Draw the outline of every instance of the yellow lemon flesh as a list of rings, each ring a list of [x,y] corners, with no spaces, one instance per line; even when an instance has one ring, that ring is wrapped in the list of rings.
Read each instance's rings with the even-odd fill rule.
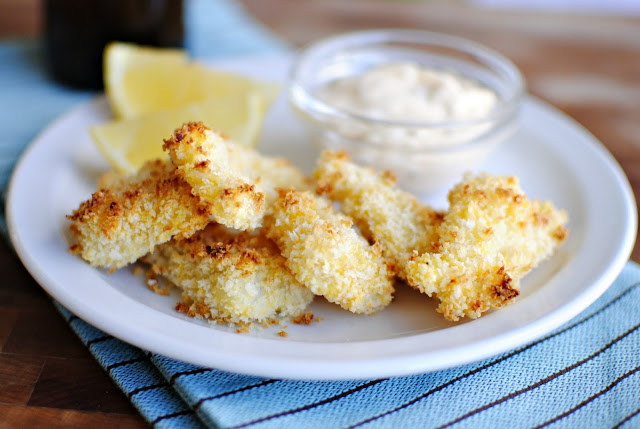
[[[261,128],[266,108],[264,97],[259,93],[251,92],[245,95],[209,99],[174,109],[149,113],[130,119],[115,120],[108,123],[90,128],[90,132],[99,150],[112,167],[124,174],[135,172],[145,161],[166,156],[162,149],[163,139],[168,138],[173,131],[184,123],[190,121],[201,121],[211,128],[225,134],[238,143],[254,146]]]
[[[103,69],[105,91],[116,117],[136,117],[135,104],[130,102],[130,96],[123,85],[123,81],[132,70],[141,69],[152,69],[161,74],[164,68],[173,68],[181,65],[185,67],[188,63],[188,57],[184,51],[176,49],[162,49],[115,42],[108,45],[105,49],[103,57]]]
[[[131,118],[146,113],[176,108],[214,98],[224,98],[252,93],[261,94],[268,105],[277,97],[280,85],[257,81],[240,75],[210,69],[200,64],[189,62],[183,51],[144,47],[116,42],[106,46],[104,58],[105,91],[116,116],[120,118]]]

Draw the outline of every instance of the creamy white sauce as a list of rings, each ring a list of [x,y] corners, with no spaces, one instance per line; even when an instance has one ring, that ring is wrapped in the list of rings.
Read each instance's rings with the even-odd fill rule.
[[[448,188],[466,172],[478,165],[495,145],[504,138],[508,130],[504,127],[495,128],[496,120],[482,121],[473,125],[462,125],[452,128],[434,126],[416,127],[401,123],[434,123],[467,120],[486,117],[499,101],[496,92],[478,82],[451,71],[425,67],[409,62],[397,62],[376,67],[360,75],[333,80],[317,91],[316,96],[330,105],[366,118],[362,120],[352,117],[339,117],[328,120],[322,133],[318,135],[317,142],[322,149],[347,150],[356,163],[372,166],[380,170],[389,169],[395,173],[402,187],[419,195],[429,194]],[[434,148],[453,148],[475,139],[476,144],[449,151]],[[393,125],[379,123],[373,119],[392,120]]]
[[[498,101],[496,93],[479,83],[454,72],[425,67],[408,62],[386,64],[376,67],[362,74],[334,80],[318,90],[317,97],[326,103],[342,110],[371,118],[401,122],[434,122],[459,121],[480,118],[488,114],[494,107]],[[454,144],[467,140],[480,130],[465,129],[457,131],[408,127],[382,127],[355,121],[340,121],[337,125],[340,131],[353,138],[358,138],[376,143],[393,144],[401,144],[411,146],[427,146],[435,144]]]

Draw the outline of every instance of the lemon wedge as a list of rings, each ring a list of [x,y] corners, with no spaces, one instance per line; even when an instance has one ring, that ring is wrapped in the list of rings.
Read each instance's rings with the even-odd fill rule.
[[[129,101],[130,97],[121,83],[132,70],[141,69],[154,69],[162,74],[162,70],[168,67],[187,66],[188,58],[184,51],[177,49],[162,49],[115,42],[108,44],[105,48],[103,56],[103,69],[105,91],[116,116],[121,117],[131,117],[136,115],[135,108]]]
[[[132,119],[115,120],[98,126],[91,127],[90,132],[99,150],[113,168],[124,175],[135,172],[145,161],[166,156],[162,150],[163,140],[169,137],[174,130],[189,121],[201,121],[211,128],[225,134],[238,143],[254,146],[261,128],[266,109],[266,103],[263,94],[253,91],[244,95],[210,99],[186,105],[180,108],[148,113]]]
[[[189,61],[185,53],[179,50],[143,47],[137,45],[115,42],[108,45],[104,52],[104,69],[105,91],[115,114],[119,118],[132,118],[142,114],[176,108],[214,98],[224,98],[255,93],[261,94],[266,104],[270,105],[279,93],[279,85],[255,80],[231,73],[213,70],[203,65]]]

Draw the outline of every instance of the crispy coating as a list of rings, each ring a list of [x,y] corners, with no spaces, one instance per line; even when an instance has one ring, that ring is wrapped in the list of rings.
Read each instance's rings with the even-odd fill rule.
[[[412,257],[407,266],[408,281],[424,293],[435,296],[441,301],[438,309],[447,319],[455,321],[465,316],[475,319],[490,308],[497,308],[510,303],[519,295],[519,282],[526,273],[551,254],[557,245],[566,239],[568,233],[565,227],[568,217],[565,211],[555,209],[550,202],[529,201],[521,189],[517,177],[504,177],[482,174],[475,177],[468,175],[449,192],[450,207],[437,231],[439,237],[435,252]]]
[[[268,236],[276,242],[286,260],[286,264],[300,282],[316,294],[324,296],[328,301],[335,303],[352,312],[368,314],[380,310],[391,302],[393,292],[392,275],[385,263],[377,246],[371,246],[352,227],[352,220],[346,216],[335,211],[329,201],[307,192],[298,192],[291,190],[280,190],[273,209],[273,215],[264,218]]]
[[[188,239],[174,240],[157,247],[154,252],[145,256],[142,261],[152,265],[154,270],[164,276],[183,290],[182,297],[189,307],[186,313],[229,323],[246,323],[254,321],[267,321],[278,315],[296,317],[302,316],[315,295],[298,283],[285,265],[285,261],[272,241],[262,235],[245,232],[232,232],[218,224],[211,224]]]
[[[387,172],[380,174],[369,168],[361,167],[351,162],[348,155],[341,151],[337,152],[325,151],[320,158],[314,176],[318,184],[318,192],[341,204],[341,211],[351,217],[369,241],[378,243],[387,262],[397,276],[406,280],[405,264],[416,250],[420,254],[433,250],[432,245],[436,239],[435,232],[436,227],[442,220],[443,214],[421,203],[412,195],[394,187],[395,181],[391,173]]]
[[[313,181],[305,175],[286,158],[275,157],[275,158],[264,156],[255,150],[246,146],[239,144],[228,144],[227,147],[229,159],[229,164],[243,174],[254,183],[257,190],[265,195],[265,211],[269,211],[273,203],[277,198],[278,194],[276,188],[293,188],[299,191],[309,191],[313,189]]]
[[[191,188],[177,173],[174,166],[168,161],[149,161],[134,176],[126,177],[107,176],[100,183],[105,186],[94,193],[91,199],[82,203],[79,208],[67,217],[71,222],[70,228],[77,242],[71,247],[71,251],[78,254],[92,265],[105,268],[116,269],[133,262],[153,249],[155,245],[168,241],[173,237],[188,237],[196,231],[205,227],[209,221],[206,207],[202,205],[199,199],[191,194]]]
[[[209,214],[212,220],[230,227],[241,230],[254,229],[260,225],[264,211],[264,194],[258,191],[253,183],[243,174],[229,163],[228,145],[233,144],[219,134],[215,133],[200,122],[190,122],[175,131],[169,139],[164,141],[163,149],[168,152],[173,163],[177,168],[183,178],[192,186],[194,195],[198,196],[207,203],[210,209]]]

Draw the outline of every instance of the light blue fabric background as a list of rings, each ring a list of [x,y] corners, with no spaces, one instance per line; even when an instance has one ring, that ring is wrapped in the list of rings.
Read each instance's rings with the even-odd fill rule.
[[[120,341],[87,324],[56,303],[60,311],[87,347],[149,423],[155,427],[243,427],[260,428],[407,427],[503,428],[558,427],[569,428],[640,427],[640,266],[630,262],[611,288],[594,304],[568,324],[533,343],[491,359],[457,368],[418,376],[365,381],[313,382],[274,380],[228,373],[187,364],[149,353]],[[76,104],[91,97],[93,93],[69,90],[50,81],[41,60],[39,42],[0,41],[0,148],[0,196],[3,202],[11,170],[25,146],[52,120]],[[186,44],[193,57],[238,55],[286,49],[286,45],[250,18],[232,0],[188,0],[185,15],[187,26]]]

